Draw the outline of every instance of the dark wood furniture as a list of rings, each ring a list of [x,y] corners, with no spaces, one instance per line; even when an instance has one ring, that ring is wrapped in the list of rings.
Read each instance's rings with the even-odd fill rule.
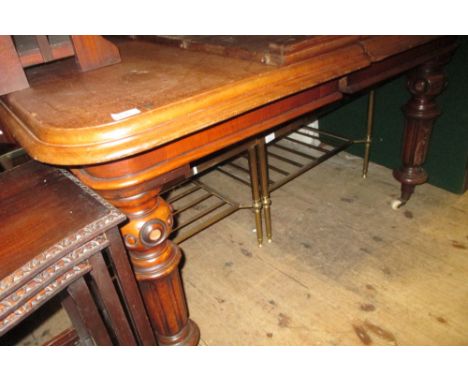
[[[120,345],[154,344],[154,337],[117,226],[125,220],[125,216],[81,184],[68,172],[32,161],[0,174],[0,239],[2,243],[0,250],[0,337],[65,289],[67,293],[62,303],[69,314],[81,344]],[[68,331],[52,344],[63,344],[74,340],[73,331]]]
[[[9,94],[0,100],[0,121],[33,158],[48,163],[69,167],[85,183],[126,214],[130,221],[121,229],[159,344],[197,344],[199,336],[198,328],[189,318],[178,267],[181,257],[180,249],[167,239],[172,227],[172,209],[159,195],[162,186],[190,174],[190,163],[229,146],[272,130],[280,124],[340,100],[344,95],[361,91],[402,73],[409,72],[408,88],[413,96],[405,107],[406,131],[403,143],[403,166],[394,173],[402,185],[402,203],[406,202],[417,185],[425,182],[427,175],[423,168],[433,122],[440,112],[434,100],[447,83],[442,70],[456,48],[456,39],[451,37],[406,36],[375,36],[337,37],[328,40],[314,36],[291,40],[273,36],[259,42],[249,37],[236,40],[241,52],[281,46],[278,50],[287,53],[273,65],[266,65],[256,58],[263,55],[251,54],[254,58],[203,49],[188,49],[139,41],[128,41],[118,45],[123,59],[120,64],[83,74],[72,60],[28,69],[27,73],[31,88]]]

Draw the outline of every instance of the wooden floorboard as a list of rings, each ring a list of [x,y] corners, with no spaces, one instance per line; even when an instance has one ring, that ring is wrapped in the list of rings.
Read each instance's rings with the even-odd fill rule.
[[[390,202],[398,195],[399,189],[389,169],[371,164],[368,180],[360,177],[361,160],[343,153],[274,192],[272,210],[274,234],[273,243],[256,247],[253,214],[249,211],[240,211],[182,244],[186,258],[183,275],[191,315],[201,328],[202,344],[214,345],[468,345],[468,257],[467,196],[455,195],[429,185],[419,187],[410,203],[398,211],[390,209]],[[208,179],[231,194],[242,193],[248,202],[250,190],[237,186],[231,186],[215,174],[209,174]]]

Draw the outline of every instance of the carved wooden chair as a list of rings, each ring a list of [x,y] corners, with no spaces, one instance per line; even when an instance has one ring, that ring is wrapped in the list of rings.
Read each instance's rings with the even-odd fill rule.
[[[49,343],[57,345],[73,344],[92,345],[154,345],[155,341],[143,303],[121,239],[118,224],[125,220],[125,216],[82,185],[67,172],[32,161],[0,174],[0,239],[2,243],[0,250],[0,338],[23,320],[53,298],[59,298],[73,323],[73,328]]]

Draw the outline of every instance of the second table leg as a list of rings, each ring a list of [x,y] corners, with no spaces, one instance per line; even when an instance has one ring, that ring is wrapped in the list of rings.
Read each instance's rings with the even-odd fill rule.
[[[403,143],[402,162],[402,166],[394,171],[394,176],[401,184],[401,198],[396,204],[392,205],[394,208],[404,204],[408,201],[414,191],[415,186],[422,184],[427,181],[428,175],[422,166],[425,162],[429,144],[430,137],[434,122],[441,112],[435,101],[436,96],[440,94],[444,88],[446,83],[446,77],[443,72],[443,65],[448,61],[449,57],[441,57],[440,59],[429,62],[417,68],[408,74],[408,79],[407,86],[412,95],[412,97],[404,107],[403,111],[405,115],[405,127]]]

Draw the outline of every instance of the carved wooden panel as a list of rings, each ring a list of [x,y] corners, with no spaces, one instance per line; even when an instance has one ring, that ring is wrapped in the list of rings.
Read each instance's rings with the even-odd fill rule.
[[[0,321],[0,336],[38,308],[44,303],[49,300],[59,292],[74,281],[91,270],[91,267],[87,261],[77,265],[62,275],[52,280],[50,284],[32,297]]]

